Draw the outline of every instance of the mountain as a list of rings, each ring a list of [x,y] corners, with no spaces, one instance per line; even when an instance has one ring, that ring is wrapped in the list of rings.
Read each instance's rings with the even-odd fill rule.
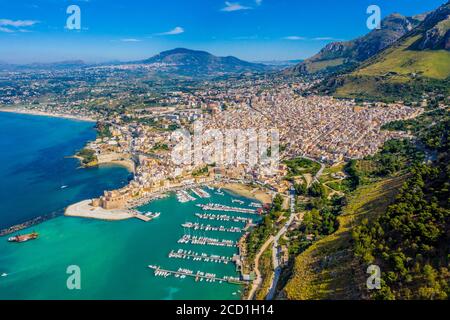
[[[433,94],[450,94],[450,1],[433,11],[430,12],[420,24],[386,49],[365,61],[353,72],[328,79],[324,87],[328,87],[329,92],[341,97],[359,98],[375,100],[419,100],[423,93]]]
[[[286,70],[285,73],[292,74],[308,74],[329,71],[333,71],[357,64],[371,57],[384,49],[396,41],[410,31],[419,24],[423,16],[405,17],[399,14],[392,14],[381,21],[381,29],[375,29],[366,35],[350,41],[340,42],[334,42],[327,45],[317,54],[292,68]]]
[[[214,76],[226,74],[234,74],[248,72],[260,72],[272,69],[264,64],[252,63],[244,61],[232,56],[222,57],[218,57],[204,51],[199,51],[181,48],[171,50],[162,52],[161,53],[150,58],[139,62],[139,63],[151,65],[162,65],[166,67],[165,71],[184,76]]]

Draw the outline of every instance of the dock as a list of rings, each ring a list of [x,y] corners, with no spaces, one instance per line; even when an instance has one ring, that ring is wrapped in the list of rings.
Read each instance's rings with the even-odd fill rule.
[[[199,253],[180,249],[177,251],[172,250],[169,254],[169,258],[187,259],[191,259],[194,261],[212,262],[217,263],[222,263],[227,264],[233,261],[233,258],[224,256],[213,255],[209,255],[205,253]]]
[[[145,222],[148,222],[152,220],[152,218],[146,216],[141,214],[136,213],[135,212],[134,217]]]
[[[237,247],[237,242],[232,240],[221,240],[214,238],[200,237],[188,235],[185,235],[177,241],[179,244],[183,244],[204,245],[217,246],[226,247]]]
[[[154,270],[154,276],[160,276],[164,277],[173,276],[183,278],[190,277],[195,278],[196,281],[200,281],[205,280],[208,282],[216,282],[222,283],[224,282],[233,284],[242,285],[247,284],[247,282],[243,281],[236,277],[228,276],[219,277],[215,274],[208,273],[197,271],[194,275],[194,272],[190,270],[184,269],[180,269],[177,271],[164,269],[158,266],[149,265],[148,268]]]
[[[185,223],[181,225],[183,226],[181,227],[195,230],[208,231],[226,232],[231,233],[239,233],[243,231],[240,227],[232,226],[234,227],[216,226],[206,225],[198,223],[188,222]]]
[[[206,211],[206,210],[211,211],[215,211],[234,212],[250,214],[258,214],[257,210],[253,209],[245,208],[234,207],[218,204],[212,203],[210,203],[205,205],[203,204],[198,204],[197,206],[201,208]]]
[[[207,214],[207,213],[204,214],[196,213],[195,216],[200,219],[208,220],[225,221],[231,221],[236,222],[247,223],[252,222],[252,219],[243,217],[226,215]]]
[[[208,194],[205,190],[204,190],[200,188],[192,188],[191,191],[200,198],[210,198],[209,192]]]

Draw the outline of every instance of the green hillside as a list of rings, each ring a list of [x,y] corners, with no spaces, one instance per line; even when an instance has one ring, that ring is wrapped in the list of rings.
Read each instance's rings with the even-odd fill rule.
[[[350,197],[349,202],[341,216],[338,217],[339,228],[335,233],[320,240],[296,257],[293,275],[284,289],[284,294],[287,299],[299,300],[344,299],[358,299],[362,297],[363,293],[361,289],[365,281],[365,275],[359,263],[352,253],[351,234],[354,227],[362,223],[363,219],[373,220],[385,211],[387,207],[393,200],[404,179],[400,177],[394,179],[390,179],[368,185],[361,188]]]
[[[354,72],[355,75],[364,76],[383,76],[389,73],[400,80],[402,77],[406,81],[413,79],[415,74],[421,76],[436,79],[447,79],[450,75],[450,51],[442,50],[426,50],[420,51],[408,49],[413,43],[420,39],[420,36],[415,36],[407,39],[400,44],[389,49],[375,59],[375,61],[367,65],[363,65],[361,68]]]
[[[393,43],[406,34],[413,28],[424,18],[420,17],[405,17],[399,14],[392,14],[383,19],[380,29],[376,29],[363,36],[353,40],[340,42],[334,42],[327,45],[318,53],[312,57],[284,71],[287,74],[308,74],[332,72],[338,72],[348,68],[351,68],[360,63],[373,56]]]
[[[364,62],[352,73],[340,76],[328,81],[325,85],[328,86],[328,90],[339,97],[356,98],[375,100],[419,100],[423,93],[442,94],[446,95],[450,94],[450,30],[450,4],[447,3],[428,15],[424,21],[407,35],[385,50]],[[327,89],[322,89],[325,93]]]

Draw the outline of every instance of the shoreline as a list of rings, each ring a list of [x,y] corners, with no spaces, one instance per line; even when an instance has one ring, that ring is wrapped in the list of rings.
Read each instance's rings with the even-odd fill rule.
[[[35,116],[39,116],[57,118],[80,121],[96,123],[98,121],[97,120],[87,117],[63,114],[59,114],[47,112],[37,111],[28,110],[23,108],[9,107],[2,107],[4,108],[0,108],[0,112],[9,113],[22,114]]]
[[[98,163],[98,166],[109,165],[113,165],[122,167],[126,168],[129,172],[135,174],[136,170],[136,164],[131,160],[114,160],[112,161],[102,162]]]
[[[238,195],[248,198],[255,199],[259,201],[264,204],[270,204],[272,201],[272,196],[268,192],[264,191],[259,188],[252,189],[249,185],[242,183],[229,183],[220,182],[213,184],[213,186],[227,190],[228,190]]]
[[[91,207],[91,200],[83,200],[83,201],[70,205],[65,209],[64,216],[94,219],[108,221],[115,221],[126,220],[134,217],[130,211],[126,209],[121,209],[107,210],[100,207]]]

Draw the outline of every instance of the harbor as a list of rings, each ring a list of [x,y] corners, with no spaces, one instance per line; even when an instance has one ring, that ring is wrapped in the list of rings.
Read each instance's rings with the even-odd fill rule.
[[[210,198],[211,194],[199,187],[192,187],[188,190],[198,198],[196,198],[185,189],[176,191],[177,201],[183,204],[196,201],[201,202],[190,205],[200,208],[205,211],[216,211],[224,213],[194,213],[194,217],[198,220],[205,220],[213,222],[222,222],[219,224],[186,221],[180,225],[183,229],[183,235],[177,240],[177,244],[185,246],[199,246],[220,248],[220,250],[228,250],[233,249],[233,253],[229,254],[225,254],[217,252],[198,252],[194,250],[182,248],[176,250],[172,249],[168,254],[168,258],[180,261],[186,260],[214,264],[235,264],[235,271],[242,272],[241,241],[241,235],[252,227],[256,226],[256,224],[262,211],[262,205],[255,202],[248,202],[248,207],[237,207],[235,204],[243,206],[246,202],[240,199],[232,197],[228,199],[228,204],[211,202],[205,204],[200,201]],[[162,268],[158,266],[149,265],[149,268],[154,269],[154,276],[165,278],[172,277],[183,279],[187,277],[194,277],[197,283],[199,281],[226,283],[230,282],[240,284],[246,284],[250,277],[249,275],[231,276],[217,277],[215,273],[207,273],[199,271],[195,274],[191,269],[179,267],[176,271]],[[216,233],[226,233],[234,236],[234,239],[226,239],[215,237],[207,237],[205,232]],[[211,186],[206,186],[213,195],[224,197],[226,195],[219,188],[216,192]],[[257,215],[258,217],[252,218],[244,215]],[[230,223],[237,223],[241,225],[233,225]]]

